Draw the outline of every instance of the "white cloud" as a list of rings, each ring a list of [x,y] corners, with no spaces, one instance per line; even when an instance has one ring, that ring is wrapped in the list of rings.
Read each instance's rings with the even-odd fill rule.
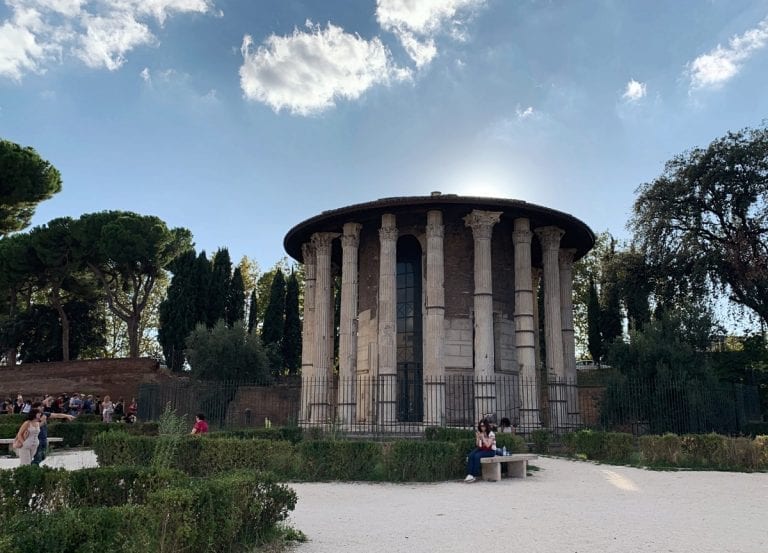
[[[534,109],[531,105],[524,109],[522,109],[518,106],[516,109],[516,115],[518,119],[526,119],[534,116]]]
[[[43,72],[47,64],[62,59],[64,55],[74,55],[90,67],[116,70],[124,63],[127,54],[138,46],[158,43],[150,27],[152,21],[161,26],[173,14],[211,12],[213,8],[212,0],[5,0],[12,16],[0,24],[0,75],[19,81],[25,73]]]
[[[148,67],[145,67],[140,73],[141,78],[146,82],[151,84],[152,80],[150,71]]]
[[[756,28],[751,29],[739,36],[731,37],[727,47],[719,45],[708,53],[701,55],[687,65],[691,83],[691,87],[695,89],[720,86],[735,76],[740,70],[744,62],[755,52],[768,44],[768,18],[761,21]]]
[[[369,41],[331,24],[324,29],[307,21],[308,32],[296,30],[289,36],[271,36],[254,51],[252,37],[245,35],[241,49],[244,60],[239,72],[242,91],[247,99],[265,103],[277,112],[285,109],[294,114],[307,115],[320,112],[335,105],[337,98],[356,99],[375,84],[408,78],[408,71],[393,66],[390,53],[377,37]]]
[[[647,92],[646,84],[632,79],[626,84],[625,92],[622,94],[622,98],[629,102],[634,102],[639,100],[646,96]]]
[[[383,30],[395,33],[408,54],[419,67],[428,63],[438,54],[433,38],[438,34],[447,31],[450,36],[456,40],[466,41],[466,34],[462,28],[463,20],[457,15],[461,12],[465,13],[484,4],[486,0],[377,0],[376,18]]]

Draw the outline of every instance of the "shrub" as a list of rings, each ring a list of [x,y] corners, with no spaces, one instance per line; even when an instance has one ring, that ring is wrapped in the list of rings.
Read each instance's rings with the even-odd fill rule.
[[[681,447],[685,460],[687,466],[698,467],[718,467],[724,465],[724,449],[726,437],[713,433],[701,435],[697,434],[688,434],[681,437]]]
[[[550,441],[552,436],[551,432],[545,429],[539,429],[531,432],[530,438],[533,443],[533,449],[535,453],[545,454],[549,453],[549,449]]]
[[[373,442],[353,441],[323,441],[309,440],[298,444],[297,449],[299,460],[296,472],[297,478],[312,481],[337,480],[376,480],[382,477],[381,471],[383,451],[382,444]],[[377,475],[377,465],[380,469]]]
[[[584,455],[589,459],[603,461],[624,463],[629,461],[634,450],[633,443],[633,438],[631,434],[610,432],[601,432],[589,430],[582,430],[571,434],[568,447],[573,449],[574,453]]]
[[[387,481],[437,481],[458,478],[463,474],[465,454],[457,444],[449,442],[421,441],[402,441],[391,442],[385,450],[385,477]]]
[[[667,433],[662,436],[647,435],[639,437],[639,445],[641,457],[641,461],[652,466],[677,466],[680,462],[682,458],[682,447],[680,438],[674,434]]]

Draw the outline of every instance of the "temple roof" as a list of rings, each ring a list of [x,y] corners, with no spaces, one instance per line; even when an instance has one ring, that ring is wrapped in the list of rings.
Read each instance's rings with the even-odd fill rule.
[[[289,230],[284,239],[284,246],[287,253],[298,261],[303,262],[301,248],[302,244],[309,241],[312,234],[318,232],[341,232],[344,224],[350,222],[381,225],[381,214],[388,213],[392,214],[422,212],[434,209],[456,208],[465,209],[467,214],[474,209],[503,212],[502,220],[523,217],[530,219],[532,230],[544,226],[557,226],[565,231],[560,248],[572,248],[576,250],[575,259],[583,257],[592,247],[595,241],[595,234],[584,222],[569,214],[549,208],[514,199],[463,196],[434,192],[428,196],[390,197],[325,211],[298,224]]]

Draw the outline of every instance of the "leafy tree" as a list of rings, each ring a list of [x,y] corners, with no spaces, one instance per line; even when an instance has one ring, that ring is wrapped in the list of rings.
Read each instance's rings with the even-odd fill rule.
[[[46,305],[33,304],[31,308],[17,317],[13,325],[14,339],[19,345],[19,355],[23,363],[38,362],[63,361],[63,336],[60,319],[57,310]],[[69,350],[72,358],[78,358],[81,352],[96,351],[104,346],[104,321],[100,317],[96,305],[85,301],[73,300],[66,303],[62,308],[69,314],[68,319],[72,324],[73,331],[69,337],[70,341]]]
[[[248,333],[243,322],[239,321],[229,328],[222,319],[210,330],[203,324],[199,324],[187,339],[187,349],[185,353],[190,365],[192,373],[195,377],[206,380],[226,380],[267,382],[269,377],[269,366],[261,341],[256,333]]]
[[[28,226],[38,203],[51,197],[61,190],[62,183],[59,171],[47,161],[43,160],[33,148],[21,146],[6,140],[0,140],[0,238]]]
[[[236,267],[232,276],[228,290],[225,314],[226,314],[226,323],[230,326],[239,321],[244,321],[245,309],[245,292],[242,274],[240,267]]]
[[[621,338],[623,333],[622,324],[622,318],[620,300],[620,285],[616,268],[609,258],[606,262],[606,266],[604,272],[604,279],[601,285],[601,318],[600,316],[601,335],[604,343],[608,344]]]
[[[192,286],[195,299],[195,322],[208,322],[208,300],[209,288],[211,284],[212,272],[212,267],[210,262],[207,258],[205,251],[203,251],[197,256],[193,282]]]
[[[126,324],[130,357],[138,357],[140,352],[140,335],[142,315],[158,278],[175,258],[191,247],[191,233],[184,228],[168,229],[163,221],[153,216],[144,216],[129,212],[107,211],[82,216],[74,226],[74,232],[87,266],[93,273],[102,286],[110,311]]]
[[[610,245],[614,240],[610,233],[606,231],[596,235],[594,246],[587,254],[574,264],[573,271],[573,319],[576,347],[579,355],[584,355],[590,351],[589,344],[589,318],[588,309],[591,284],[602,281],[603,261],[608,253]]]
[[[14,366],[16,362],[18,342],[15,340],[12,328],[16,321],[16,317],[31,307],[34,288],[34,276],[30,269],[29,260],[31,253],[31,242],[28,234],[17,234],[0,239],[0,306],[2,310],[0,317],[1,326],[0,331],[0,347],[3,351],[6,362],[9,366]]]
[[[60,341],[62,347],[61,360],[70,361],[70,322],[68,314],[64,306],[68,301],[86,293],[85,279],[78,278],[84,266],[83,260],[78,256],[78,249],[72,233],[73,220],[69,218],[59,218],[51,221],[46,225],[34,228],[29,234],[33,254],[30,259],[31,269],[36,276],[38,287],[46,291],[49,304],[58,314],[62,335]]]
[[[293,375],[297,374],[301,364],[302,334],[301,322],[299,314],[299,286],[297,277],[295,272],[291,272],[286,285],[285,308],[284,331],[282,345],[282,355],[285,366],[289,374]]]
[[[619,286],[621,297],[626,309],[629,330],[640,330],[650,319],[650,308],[649,299],[653,290],[653,278],[646,264],[644,255],[632,247],[627,251],[616,252],[612,260]]]
[[[588,301],[587,308],[588,332],[588,350],[592,358],[593,362],[599,365],[603,354],[603,345],[600,327],[600,318],[601,314],[597,289],[594,280],[590,280]]]
[[[729,294],[731,300],[753,310],[764,323],[768,323],[768,128],[765,124],[761,127],[732,132],[712,142],[707,148],[696,148],[675,157],[666,164],[663,174],[651,182],[640,186],[631,223],[637,243],[645,255],[652,270],[668,278],[661,280],[667,295],[705,297],[709,291],[706,284],[713,283]]]
[[[208,290],[206,322],[210,328],[220,319],[226,319],[226,312],[228,297],[232,275],[232,265],[227,248],[220,248],[214,255],[212,261],[212,270]]]

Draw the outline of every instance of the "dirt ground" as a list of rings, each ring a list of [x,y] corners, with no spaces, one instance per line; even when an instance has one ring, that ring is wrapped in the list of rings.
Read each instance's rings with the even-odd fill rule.
[[[768,475],[714,472],[661,472],[542,457],[533,463],[540,468],[527,478],[467,484],[460,481],[433,484],[293,483],[300,500],[289,522],[309,536],[309,542],[296,547],[296,553],[351,552],[435,552],[615,553],[619,552],[710,553],[768,553],[768,527],[765,522],[768,511]]]

